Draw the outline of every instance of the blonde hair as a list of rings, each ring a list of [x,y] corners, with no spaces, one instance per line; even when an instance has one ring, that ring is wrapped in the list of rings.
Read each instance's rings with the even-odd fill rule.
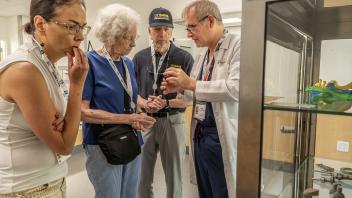
[[[207,0],[195,0],[197,1],[193,1],[184,8],[182,12],[182,18],[184,19],[191,9],[194,8],[196,12],[198,19],[199,20],[206,16],[211,15],[216,18],[216,20],[222,24],[222,17],[220,11],[218,7],[214,2]]]

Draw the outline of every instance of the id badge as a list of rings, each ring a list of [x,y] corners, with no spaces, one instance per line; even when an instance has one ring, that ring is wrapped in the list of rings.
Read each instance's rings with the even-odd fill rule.
[[[206,102],[198,101],[196,101],[196,103],[194,113],[194,118],[200,121],[203,121],[205,118],[206,106]]]
[[[67,155],[62,155],[55,153],[56,159],[59,165],[60,165],[66,161],[70,156],[71,158],[71,154]]]

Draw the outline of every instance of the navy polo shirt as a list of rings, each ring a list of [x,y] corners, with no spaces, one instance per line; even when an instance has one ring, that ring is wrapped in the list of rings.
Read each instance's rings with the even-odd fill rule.
[[[133,60],[135,68],[136,75],[138,87],[138,91],[140,96],[146,99],[149,95],[153,95],[153,91],[152,87],[154,82],[154,67],[152,61],[151,48],[149,47],[140,51],[134,56]],[[173,65],[178,65],[189,75],[193,65],[194,61],[192,55],[186,51],[182,49],[177,47],[171,42],[169,50],[164,60],[158,73],[156,95],[160,95],[163,93],[160,89],[160,85],[163,79],[163,74],[166,69],[167,68]],[[177,94],[176,93],[166,94],[165,98],[170,100],[176,98]],[[156,55],[156,65],[159,66],[160,55]]]
[[[89,51],[87,55],[90,68],[84,86],[82,100],[90,100],[90,109],[98,109],[113,113],[120,114],[124,114],[124,89],[119,79],[110,65],[107,59],[101,56],[94,51]],[[133,100],[137,105],[137,99],[138,91],[133,62],[127,57],[122,57],[125,63],[131,76],[131,81],[133,92]],[[90,128],[90,123],[83,123],[83,144],[96,144],[95,136],[94,135]],[[116,65],[119,72],[124,75],[122,61],[114,61],[115,65]],[[142,143],[141,135],[142,134],[138,133],[139,138]]]

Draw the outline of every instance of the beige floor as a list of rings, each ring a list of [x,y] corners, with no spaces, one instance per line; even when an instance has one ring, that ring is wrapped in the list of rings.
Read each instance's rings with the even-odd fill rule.
[[[68,198],[94,198],[94,190],[87,176],[85,169],[85,156],[82,148],[79,145],[75,150],[74,154],[72,156],[68,161],[69,167],[69,173],[67,179],[67,192]],[[158,159],[155,170],[155,174],[154,189],[155,198],[166,198],[166,187],[164,179],[164,175],[161,164],[160,159]],[[183,198],[198,198],[196,186],[190,184],[189,179],[189,161],[187,156],[184,163],[186,164],[183,177]]]

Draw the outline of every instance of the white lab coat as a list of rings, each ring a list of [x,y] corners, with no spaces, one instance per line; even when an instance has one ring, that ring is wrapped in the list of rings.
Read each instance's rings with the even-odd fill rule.
[[[238,128],[238,112],[240,65],[240,36],[231,34],[228,34],[218,50],[215,54],[215,63],[212,75],[211,81],[197,81],[195,92],[185,91],[181,97],[186,101],[195,100],[211,102],[219,135],[220,142],[221,144],[225,175],[228,189],[229,197],[234,198],[236,197],[236,182],[237,150]],[[190,154],[191,166],[191,182],[196,184],[196,178],[194,164],[194,159],[193,155],[194,151],[193,138],[197,121],[192,118],[191,127],[191,150]],[[197,79],[201,71],[203,61],[206,55],[207,49],[203,49],[200,54],[196,59],[190,75],[192,79]]]

